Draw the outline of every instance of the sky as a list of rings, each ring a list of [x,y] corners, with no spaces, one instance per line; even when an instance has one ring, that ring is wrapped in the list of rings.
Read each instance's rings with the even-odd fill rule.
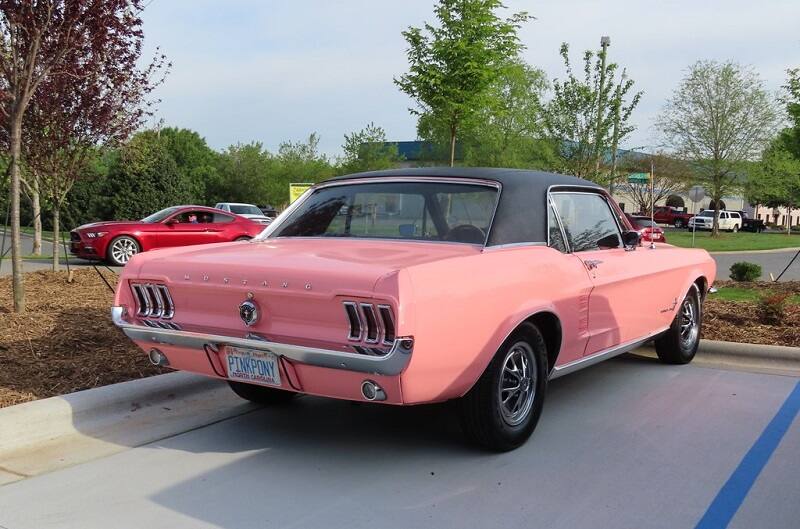
[[[414,103],[397,89],[392,80],[406,71],[406,44],[400,33],[408,27],[434,21],[432,0],[224,0],[151,0],[144,12],[145,54],[150,57],[158,46],[174,64],[168,78],[155,94],[161,101],[152,122],[196,130],[215,150],[232,144],[258,141],[273,152],[282,141],[301,141],[314,131],[320,135],[320,150],[332,157],[339,153],[344,134],[361,129],[370,121],[384,128],[390,141],[413,140],[416,136],[416,119],[407,111]],[[660,141],[652,123],[685,73],[687,67],[699,59],[733,60],[756,69],[769,91],[777,91],[785,81],[787,67],[800,67],[800,0],[725,1],[683,0],[668,1],[628,0],[585,1],[563,0],[539,1],[506,0],[507,14],[524,10],[536,18],[519,31],[525,61],[544,70],[550,79],[564,77],[564,68],[558,53],[561,42],[570,43],[573,65],[579,71],[582,51],[598,48],[601,35],[611,36],[610,59],[626,69],[644,95],[631,119],[637,128],[624,147],[656,146]]]

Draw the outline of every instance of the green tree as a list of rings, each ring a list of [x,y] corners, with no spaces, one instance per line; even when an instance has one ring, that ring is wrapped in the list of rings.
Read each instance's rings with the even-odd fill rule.
[[[791,136],[784,133],[775,138],[764,152],[760,164],[754,164],[754,168],[749,173],[745,189],[745,193],[751,203],[762,204],[768,207],[783,207],[787,209],[786,222],[787,233],[791,233],[791,213],[800,203],[800,161],[791,150]]]
[[[541,70],[533,67],[518,59],[509,64],[490,88],[489,104],[477,110],[473,117],[464,127],[462,138],[465,165],[476,166],[548,169],[555,164],[553,144],[545,138],[543,115],[543,98],[548,85],[545,73]]]
[[[160,130],[160,135],[170,156],[175,160],[178,169],[185,178],[192,183],[192,193],[195,197],[202,198],[205,203],[210,203],[209,197],[205,194],[208,183],[217,180],[218,158],[218,153],[209,147],[204,138],[194,131],[187,129],[182,129],[169,127]]]
[[[112,219],[139,219],[165,207],[195,202],[195,198],[192,194],[192,183],[179,169],[164,142],[156,131],[148,130],[137,134],[121,149],[110,167],[104,195],[111,198],[108,203]]]
[[[365,171],[385,169],[393,167],[402,159],[399,154],[397,144],[386,142],[386,135],[384,129],[370,122],[365,128],[344,136],[344,142],[342,146],[343,156],[339,161],[339,171],[343,174],[355,173]]]
[[[454,166],[456,138],[462,124],[474,114],[475,110],[484,106],[487,93],[508,62],[517,56],[522,47],[516,32],[521,24],[530,18],[525,12],[517,13],[506,19],[500,18],[496,13],[503,6],[500,0],[440,0],[434,9],[438,25],[425,24],[424,28],[411,27],[402,33],[408,45],[409,72],[395,79],[395,84],[416,102],[417,109],[409,109],[412,114],[422,117],[427,116],[446,126],[449,136],[449,164]]]
[[[715,211],[712,236],[718,235],[718,205],[723,196],[739,187],[745,161],[756,160],[775,133],[778,117],[775,102],[766,90],[758,74],[733,62],[699,61],[690,67],[688,72],[667,103],[657,122],[666,145],[692,164],[696,180],[706,188],[715,204]]]
[[[206,183],[205,192],[209,205],[218,202],[234,202],[257,203],[268,201],[267,190],[267,181],[269,172],[273,164],[270,155],[258,141],[247,144],[237,144],[229,147],[218,157],[216,170],[213,178]]]
[[[607,47],[596,53],[588,49],[583,55],[583,75],[580,79],[573,71],[569,55],[569,45],[563,42],[560,49],[567,76],[564,80],[556,79],[553,83],[554,94],[545,113],[547,130],[553,141],[560,143],[558,150],[560,165],[558,170],[596,181],[603,184],[613,184],[615,176],[617,147],[635,128],[630,122],[630,116],[642,97],[641,91],[629,95],[635,83],[623,68],[618,80],[617,73],[619,66],[615,63],[607,63]],[[608,175],[601,172],[601,167],[610,152],[611,158],[611,170]]]
[[[796,158],[800,159],[800,68],[795,68],[787,70],[788,77],[786,85],[784,85],[785,93],[783,100],[792,126],[785,132],[788,137],[788,144],[787,146]]]
[[[267,196],[269,203],[278,207],[288,204],[290,183],[315,183],[335,175],[335,170],[329,159],[318,151],[319,137],[316,133],[311,133],[306,141],[294,142],[284,142],[280,144],[267,180]]]

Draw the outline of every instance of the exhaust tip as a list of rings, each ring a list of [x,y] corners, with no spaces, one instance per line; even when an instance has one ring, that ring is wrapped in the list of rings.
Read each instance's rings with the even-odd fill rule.
[[[148,357],[151,364],[158,366],[170,366],[169,361],[166,355],[156,348],[152,348],[148,353]]]
[[[385,392],[378,384],[373,381],[369,380],[364,380],[361,385],[361,392],[364,399],[368,401],[382,401],[386,400],[386,396]]]

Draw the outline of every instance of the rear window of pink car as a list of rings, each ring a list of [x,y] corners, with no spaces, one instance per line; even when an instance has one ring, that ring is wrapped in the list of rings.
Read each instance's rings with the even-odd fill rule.
[[[377,182],[328,186],[318,189],[295,210],[274,235],[280,237],[347,237],[456,242],[472,244],[485,244],[497,204],[498,189],[487,185],[435,182]]]

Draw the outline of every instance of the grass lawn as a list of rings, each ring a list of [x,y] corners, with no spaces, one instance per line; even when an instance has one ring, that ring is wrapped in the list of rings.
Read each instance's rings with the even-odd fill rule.
[[[716,293],[711,295],[715,299],[724,301],[745,302],[757,302],[762,294],[772,293],[770,289],[748,287],[728,286],[721,286]],[[792,304],[800,304],[800,294],[794,294],[786,300]]]
[[[720,233],[718,237],[712,239],[710,231],[696,231],[695,247],[705,249],[709,251],[730,251],[763,250],[800,247],[800,234],[788,235],[784,233],[752,233],[748,232],[728,233]],[[685,230],[668,230],[666,234],[667,242],[680,247],[692,247],[692,232]]]

